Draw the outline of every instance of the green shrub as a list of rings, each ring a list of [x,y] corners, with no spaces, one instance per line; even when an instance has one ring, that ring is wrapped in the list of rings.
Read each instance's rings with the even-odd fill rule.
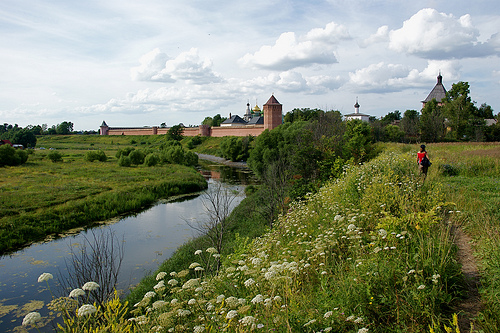
[[[47,156],[51,161],[55,163],[58,162],[62,162],[62,154],[57,151],[51,151]]]
[[[136,149],[132,147],[127,147],[122,149],[121,148],[119,149],[118,150],[115,156],[117,157],[115,158],[120,158],[122,155],[127,156],[134,150]]]
[[[184,164],[188,166],[196,166],[198,163],[198,155],[190,151],[186,151],[184,157]]]
[[[131,160],[129,156],[124,156],[122,155],[118,160],[118,165],[124,167],[130,167],[132,163],[131,164]]]
[[[448,176],[455,176],[459,174],[459,168],[453,165],[447,164],[443,164],[439,166],[439,169],[443,175]]]
[[[139,150],[135,150],[131,152],[130,151],[129,157],[132,164],[139,165],[144,163],[144,159],[145,159],[144,153]]]
[[[15,166],[23,164],[27,161],[28,157],[28,153],[22,150],[16,149],[8,145],[2,145],[0,148],[0,166]]]
[[[89,151],[85,154],[84,159],[90,162],[99,161],[103,162],[107,161],[107,157],[103,150],[93,150],[91,151]]]
[[[155,153],[151,153],[147,155],[144,160],[144,164],[150,167],[152,166],[156,166],[160,161],[159,155]]]

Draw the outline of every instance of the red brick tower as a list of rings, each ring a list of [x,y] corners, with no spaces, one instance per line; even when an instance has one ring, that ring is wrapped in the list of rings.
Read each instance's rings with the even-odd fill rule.
[[[263,106],[264,120],[264,129],[268,129],[271,130],[282,124],[282,104],[279,103],[273,94]]]

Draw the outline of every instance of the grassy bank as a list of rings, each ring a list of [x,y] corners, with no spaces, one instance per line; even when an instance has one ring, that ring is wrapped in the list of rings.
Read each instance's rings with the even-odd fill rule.
[[[206,181],[195,169],[177,165],[119,167],[114,156],[119,148],[137,145],[154,145],[155,142],[145,142],[143,137],[118,137],[114,138],[94,136],[51,136],[39,138],[39,147],[46,147],[46,150],[36,150],[31,154],[27,163],[21,166],[2,168],[2,177],[0,181],[0,204],[2,208],[0,215],[0,253],[7,253],[35,241],[39,241],[50,235],[56,235],[73,228],[90,226],[94,223],[138,211],[161,198],[184,193],[195,192],[206,188]],[[87,151],[97,147],[104,151],[108,157],[108,162],[89,162],[84,160],[84,156]],[[52,151],[47,148],[54,148],[63,155],[63,162],[54,163],[46,156]]]
[[[148,328],[157,327],[170,328],[174,331],[248,331],[261,328],[278,332],[366,332],[422,332],[433,326],[437,330],[451,317],[452,305],[460,296],[461,286],[460,268],[455,259],[455,248],[451,239],[447,219],[454,206],[446,204],[444,192],[439,183],[428,181],[424,184],[416,171],[413,154],[386,154],[365,165],[349,168],[343,178],[323,187],[318,194],[309,197],[305,202],[295,204],[285,216],[281,216],[272,231],[254,240],[240,238],[231,255],[224,255],[223,271],[214,278],[195,268],[212,254],[198,244],[190,244],[185,250],[182,262],[167,264],[161,268],[165,272],[150,281],[155,293],[146,294],[147,289],[141,290],[136,314],[139,321],[145,321]]]
[[[498,332],[500,307],[500,284],[498,278],[500,274],[500,152],[500,143],[486,144],[437,144],[430,147],[437,168],[434,170],[437,180],[443,183],[449,201],[453,201],[462,213],[453,216],[453,220],[456,224],[461,226],[472,239],[471,243],[479,268],[479,272],[481,277],[479,290],[482,303],[475,321],[476,328],[480,328],[485,332]]]

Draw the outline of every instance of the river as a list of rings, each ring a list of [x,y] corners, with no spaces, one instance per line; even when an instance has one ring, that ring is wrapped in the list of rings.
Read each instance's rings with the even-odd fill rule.
[[[156,270],[160,263],[169,258],[177,248],[189,239],[198,235],[185,221],[202,219],[205,211],[201,194],[187,196],[171,201],[159,203],[136,215],[123,218],[114,223],[102,224],[101,226],[47,242],[34,244],[11,255],[0,257],[0,332],[18,332],[25,331],[21,327],[23,316],[32,311],[37,311],[44,317],[49,316],[46,304],[52,300],[51,290],[56,290],[56,275],[66,273],[66,263],[71,255],[71,248],[78,247],[87,239],[93,239],[93,235],[110,231],[121,241],[123,240],[124,257],[118,279],[118,288],[125,291],[137,283],[146,275]],[[209,187],[214,186],[215,182],[223,182],[232,188],[237,190],[242,194],[234,201],[235,207],[244,197],[244,186],[252,181],[252,175],[243,169],[208,163],[202,160],[202,174],[208,179]],[[37,278],[44,272],[52,273],[55,278],[49,281],[50,291],[47,287],[47,283],[38,283]],[[41,331],[48,332],[53,331],[48,324]]]

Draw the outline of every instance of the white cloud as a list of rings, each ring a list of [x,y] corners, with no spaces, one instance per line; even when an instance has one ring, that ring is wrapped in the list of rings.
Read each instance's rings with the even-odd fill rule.
[[[396,51],[416,55],[423,58],[432,59],[441,59],[473,57],[480,57],[493,54],[493,50],[488,44],[478,42],[479,32],[473,25],[470,15],[464,15],[457,19],[451,14],[439,13],[436,9],[426,8],[421,10],[404,22],[402,28],[390,31],[389,34],[390,39],[389,48]]]
[[[159,81],[158,73],[160,73],[165,67],[165,63],[169,58],[166,54],[161,52],[159,48],[155,48],[155,49],[148,53],[142,56],[139,61],[141,66],[131,68],[131,74],[132,80],[139,81]],[[170,82],[174,82],[171,79]]]
[[[354,73],[349,73],[350,79],[349,83],[355,90],[363,92],[386,93],[407,90],[405,89],[428,87],[430,82],[434,81],[440,71],[446,80],[450,81],[459,78],[458,72],[460,68],[459,63],[455,60],[451,61],[447,60],[443,61],[430,60],[426,68],[421,71],[401,64],[387,64],[383,62],[372,64],[364,68],[356,70]]]
[[[371,45],[376,43],[385,42],[389,40],[389,29],[387,25],[385,25],[378,28],[376,33],[365,39],[359,43],[361,47],[367,47]]]
[[[304,67],[316,64],[329,64],[336,63],[337,59],[334,52],[337,43],[342,40],[350,39],[347,28],[332,22],[327,24],[325,28],[316,28],[309,31],[305,36],[297,38],[294,32],[288,32],[281,34],[273,46],[265,45],[253,54],[248,53],[239,60],[239,63],[245,67],[279,70],[287,70],[298,67]]]
[[[191,48],[189,51],[180,53],[175,59],[169,59],[167,55],[157,48],[141,57],[140,61],[141,65],[131,69],[132,79],[142,81],[174,82],[180,80],[195,84],[205,84],[219,82],[223,79],[220,76],[212,71],[212,61],[207,58],[201,59],[196,48]]]

